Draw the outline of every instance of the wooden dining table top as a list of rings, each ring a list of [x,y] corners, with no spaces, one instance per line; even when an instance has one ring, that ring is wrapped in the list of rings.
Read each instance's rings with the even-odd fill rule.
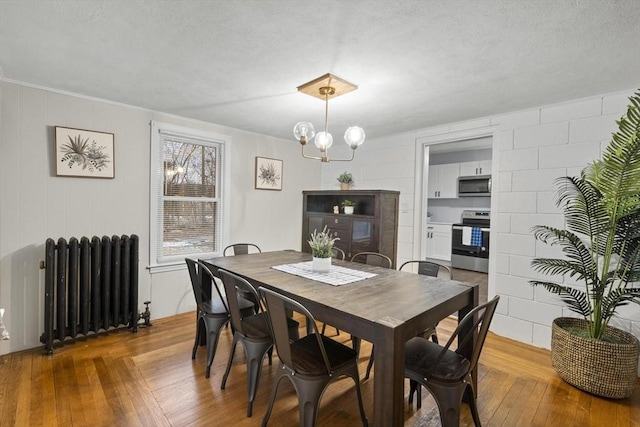
[[[451,299],[472,291],[473,285],[455,281],[393,270],[348,261],[332,260],[333,265],[377,274],[374,277],[338,286],[331,285],[277,270],[270,267],[286,264],[293,264],[312,260],[311,254],[293,251],[277,251],[231,257],[222,257],[203,260],[215,269],[220,268],[227,269],[244,277],[255,285],[270,287],[281,291],[291,297],[306,300],[316,306],[340,311],[368,322],[382,324],[392,328],[412,322],[426,311],[433,312],[434,324],[439,320],[456,311],[457,307],[450,309]],[[320,320],[325,321],[322,308],[320,313],[313,312]],[[367,334],[358,336],[366,339]],[[444,316],[438,317],[444,312]]]

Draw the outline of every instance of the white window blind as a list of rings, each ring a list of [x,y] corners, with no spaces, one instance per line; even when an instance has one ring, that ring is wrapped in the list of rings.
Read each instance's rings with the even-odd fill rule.
[[[170,264],[182,264],[185,257],[200,258],[219,255],[221,251],[223,217],[223,175],[225,147],[229,137],[205,133],[191,129],[153,122],[152,127],[151,218],[152,229],[150,247],[152,267]]]

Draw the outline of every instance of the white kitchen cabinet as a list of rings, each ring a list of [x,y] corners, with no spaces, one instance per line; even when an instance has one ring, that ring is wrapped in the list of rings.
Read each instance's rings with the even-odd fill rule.
[[[448,223],[427,223],[426,244],[426,258],[440,260],[451,261],[452,233],[452,224]]]
[[[491,167],[492,163],[491,160],[484,160],[486,161],[463,162],[459,164],[459,176],[487,175],[491,175]]]
[[[459,175],[459,163],[451,163],[453,164],[429,165],[428,174],[428,198],[457,198],[457,179]]]

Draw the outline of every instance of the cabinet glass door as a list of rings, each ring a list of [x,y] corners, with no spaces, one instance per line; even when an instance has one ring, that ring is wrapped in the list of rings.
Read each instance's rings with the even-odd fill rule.
[[[373,224],[371,220],[367,219],[356,219],[354,218],[352,222],[351,247],[351,256],[352,256],[359,252],[373,250],[374,246],[373,237]]]

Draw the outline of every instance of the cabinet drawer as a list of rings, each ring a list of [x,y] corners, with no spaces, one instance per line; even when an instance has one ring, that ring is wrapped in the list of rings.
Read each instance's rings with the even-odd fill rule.
[[[351,223],[351,218],[346,218],[345,216],[333,215],[325,215],[325,223],[328,228],[332,231],[336,231],[340,230],[344,231],[348,230]]]
[[[338,238],[343,242],[348,243],[350,240],[350,231],[347,229],[337,229],[329,228],[331,236],[337,238]]]

